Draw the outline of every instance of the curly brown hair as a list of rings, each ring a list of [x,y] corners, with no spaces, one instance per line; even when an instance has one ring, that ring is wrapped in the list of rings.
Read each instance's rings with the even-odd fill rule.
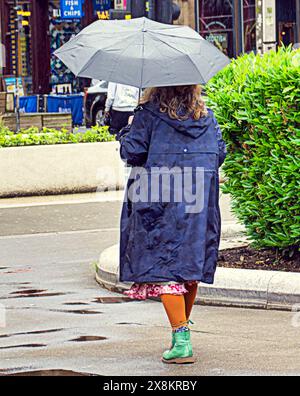
[[[207,110],[204,102],[201,96],[201,87],[198,85],[188,85],[184,86],[157,87],[146,89],[144,94],[139,104],[145,104],[149,102],[159,104],[161,112],[168,113],[169,117],[173,119],[186,120],[191,117],[196,120],[207,115]]]

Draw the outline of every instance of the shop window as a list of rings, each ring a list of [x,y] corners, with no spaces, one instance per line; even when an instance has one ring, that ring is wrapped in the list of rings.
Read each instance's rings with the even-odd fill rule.
[[[254,0],[244,0],[243,3],[243,8],[244,30],[244,51],[247,52],[256,51],[256,1]]]
[[[9,45],[8,49],[10,54],[8,69],[12,75],[17,75],[23,78],[26,93],[32,93],[32,60],[31,37],[31,21],[30,17],[24,18],[27,22],[26,26],[19,23],[19,32],[17,35],[15,22],[16,16],[16,12],[14,9],[14,2],[9,1],[5,3],[8,9],[9,19],[8,27]],[[31,12],[31,5],[29,1],[24,1],[21,5],[21,11],[25,13],[27,12]]]
[[[204,38],[213,43],[227,55],[233,58],[233,0],[199,0],[200,22],[200,33]]]
[[[71,84],[73,92],[80,91],[79,79],[76,79],[73,73],[56,57],[54,55],[55,50],[59,48],[82,30],[83,26],[81,20],[62,20],[60,10],[60,0],[53,0],[49,2],[49,24],[50,40],[51,62],[51,78],[50,82],[53,89],[59,84]]]
[[[234,0],[199,0],[200,22],[200,34],[209,41],[213,43],[227,55],[230,57],[234,57],[234,30],[239,27],[234,26]],[[248,52],[255,51],[256,47],[256,0],[243,0],[244,42],[244,51]]]
[[[126,10],[127,2],[127,0],[115,0],[115,9],[124,10]]]
[[[99,20],[100,19],[109,19],[109,11],[113,6],[113,2],[110,0],[93,0],[93,10],[94,16],[97,16]]]

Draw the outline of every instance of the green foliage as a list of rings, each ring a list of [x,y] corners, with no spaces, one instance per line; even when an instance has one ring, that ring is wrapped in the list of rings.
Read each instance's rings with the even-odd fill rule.
[[[110,134],[107,127],[94,127],[84,133],[69,133],[66,129],[58,130],[45,128],[41,131],[37,128],[33,127],[16,134],[8,130],[7,128],[0,125],[0,147],[32,146],[33,145],[47,145],[62,144],[81,143],[104,142],[114,141],[115,137]]]
[[[300,51],[293,51],[289,48],[283,48],[276,52],[271,52],[262,56],[251,54],[240,57],[215,77],[207,86],[208,105],[215,113],[228,146],[228,157],[225,163],[224,170],[227,180],[225,184],[224,193],[230,193],[233,199],[233,209],[240,221],[244,223],[248,234],[256,247],[274,247],[291,251],[300,248]]]

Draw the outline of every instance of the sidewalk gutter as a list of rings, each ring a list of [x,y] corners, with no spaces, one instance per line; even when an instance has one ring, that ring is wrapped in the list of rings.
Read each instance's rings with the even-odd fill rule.
[[[197,303],[206,305],[236,307],[243,308],[269,309],[300,312],[300,273],[291,273],[275,271],[251,270],[238,269],[218,268],[217,271],[214,285],[208,285],[200,284],[197,297]],[[130,284],[118,283],[119,276],[118,272],[119,260],[119,248],[117,244],[105,250],[101,255],[96,272],[96,281],[103,287],[112,291],[121,293],[130,287]]]

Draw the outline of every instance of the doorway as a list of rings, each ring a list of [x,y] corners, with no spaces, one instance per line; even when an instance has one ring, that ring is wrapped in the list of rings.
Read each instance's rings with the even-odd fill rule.
[[[296,26],[297,28],[296,19],[296,0],[276,0],[276,14],[277,24],[277,35],[278,45],[283,45],[287,46],[291,44],[295,44],[297,40],[296,39]]]

